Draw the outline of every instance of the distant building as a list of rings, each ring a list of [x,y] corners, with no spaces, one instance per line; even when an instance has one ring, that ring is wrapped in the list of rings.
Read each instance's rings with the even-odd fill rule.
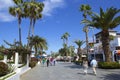
[[[117,33],[117,31],[114,31],[110,30],[109,33],[110,36],[113,36],[113,40],[110,40],[110,50],[113,55],[112,56],[113,61],[115,61],[120,60],[120,54],[119,56],[120,52],[119,49],[120,51],[120,33]],[[94,45],[93,51],[90,51],[90,56],[89,54],[90,58],[90,59],[94,57],[99,61],[105,61],[105,57],[102,47],[101,36],[101,32],[100,32],[96,34],[95,35],[96,41]],[[91,48],[91,50],[92,50],[92,49]]]

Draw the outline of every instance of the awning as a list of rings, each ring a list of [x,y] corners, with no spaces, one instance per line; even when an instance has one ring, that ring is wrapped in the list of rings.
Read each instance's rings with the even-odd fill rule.
[[[115,53],[119,55],[120,55],[120,50],[115,50]]]
[[[45,57],[48,55],[44,54],[42,55]]]
[[[120,50],[117,50],[117,54],[120,55]]]

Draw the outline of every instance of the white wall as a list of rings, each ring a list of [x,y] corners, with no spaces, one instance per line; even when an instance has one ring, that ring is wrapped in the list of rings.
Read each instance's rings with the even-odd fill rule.
[[[120,37],[118,37],[117,41],[118,39],[118,46],[120,46]]]
[[[116,32],[109,32],[109,35],[116,36]]]
[[[115,50],[116,46],[118,46],[118,39],[116,37],[114,40],[110,41],[110,49],[111,51]]]

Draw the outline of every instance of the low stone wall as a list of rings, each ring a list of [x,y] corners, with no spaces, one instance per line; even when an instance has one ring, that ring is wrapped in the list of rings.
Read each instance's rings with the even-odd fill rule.
[[[32,69],[27,66],[23,66],[25,67],[17,68],[15,72],[17,73],[5,79],[6,80],[20,80],[20,75],[29,70],[30,69]]]

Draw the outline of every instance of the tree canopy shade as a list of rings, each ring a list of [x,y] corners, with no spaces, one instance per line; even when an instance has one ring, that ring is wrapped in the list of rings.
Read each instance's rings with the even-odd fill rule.
[[[116,15],[119,13],[120,13],[120,9],[114,8],[115,7],[111,7],[109,8],[105,11],[104,12],[102,8],[100,8],[100,13],[98,14],[93,14],[91,18],[92,20],[93,21],[87,20],[83,20],[82,23],[84,23],[88,25],[89,26],[96,27],[94,28],[101,29],[102,30],[101,34],[102,38],[101,37],[103,49],[105,56],[105,60],[106,62],[110,62],[111,60],[111,56],[109,46],[109,40],[110,42],[109,37],[109,29],[111,29],[116,28],[119,24],[120,26],[120,15]]]

